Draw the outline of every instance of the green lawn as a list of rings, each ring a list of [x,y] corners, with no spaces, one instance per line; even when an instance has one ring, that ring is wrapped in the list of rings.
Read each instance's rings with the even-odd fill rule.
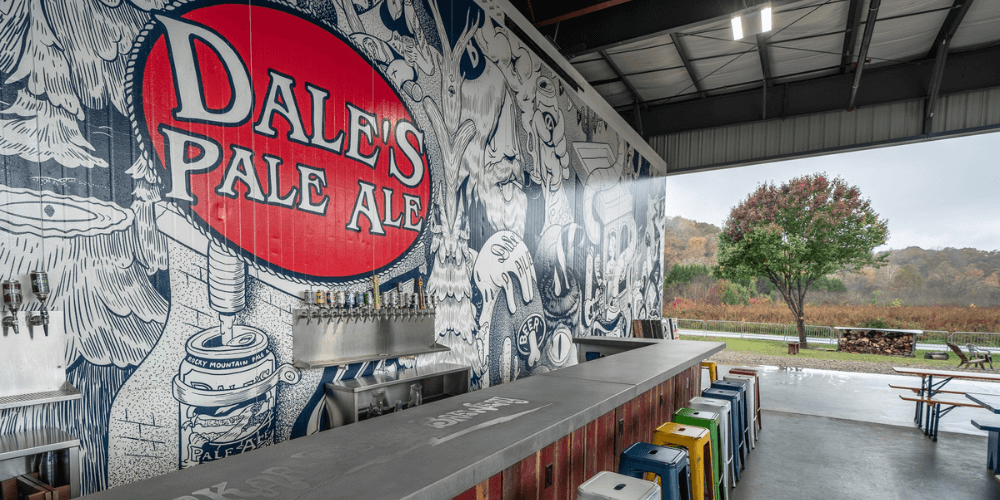
[[[917,350],[915,357],[882,356],[871,354],[863,354],[845,353],[825,350],[835,348],[835,346],[824,344],[812,344],[810,349],[802,349],[796,357],[826,360],[843,360],[877,362],[901,366],[908,365],[930,367],[945,369],[954,369],[958,363],[958,359],[952,353],[949,360],[934,360],[924,359],[923,355],[928,351]],[[795,357],[787,353],[787,346],[785,342],[777,341],[720,337],[708,337],[684,336],[683,340],[726,342],[727,346],[726,350],[734,351],[749,352],[766,355]]]

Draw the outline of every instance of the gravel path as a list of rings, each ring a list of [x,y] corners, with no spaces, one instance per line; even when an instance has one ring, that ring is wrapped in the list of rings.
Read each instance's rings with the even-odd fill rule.
[[[901,359],[898,363],[885,363],[861,361],[837,360],[825,360],[791,356],[781,356],[765,355],[748,352],[724,350],[711,357],[710,361],[728,365],[766,365],[784,367],[795,367],[854,372],[889,374],[897,374],[892,370],[892,366],[905,366],[909,364]],[[956,367],[940,368],[951,371],[956,370]],[[977,368],[969,371],[983,371]]]

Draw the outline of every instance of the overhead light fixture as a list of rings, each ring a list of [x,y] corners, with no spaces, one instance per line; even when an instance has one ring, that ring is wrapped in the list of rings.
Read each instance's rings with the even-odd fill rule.
[[[741,16],[737,16],[733,18],[732,17],[731,21],[733,33],[733,40],[739,40],[743,38],[742,20]]]
[[[731,22],[733,34],[733,40],[740,40],[747,36],[751,36],[772,31],[772,8],[770,3],[765,3],[760,5],[746,9],[737,13],[731,18]]]

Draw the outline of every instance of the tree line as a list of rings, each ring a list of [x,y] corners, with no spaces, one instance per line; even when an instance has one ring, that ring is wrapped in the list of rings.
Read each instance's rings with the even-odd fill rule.
[[[1000,307],[1000,251],[987,251],[970,248],[925,249],[912,246],[887,251],[888,263],[880,268],[866,267],[857,272],[838,272],[817,281],[807,294],[807,300],[817,304],[868,304],[929,306],[936,305],[990,307]],[[774,287],[767,279],[759,279],[752,283],[721,284],[711,273],[717,261],[719,227],[709,223],[699,222],[679,217],[667,218],[664,249],[665,277],[665,301],[679,297],[705,303],[723,304],[723,298],[737,297],[736,304],[774,300]],[[745,294],[739,287],[747,288]]]

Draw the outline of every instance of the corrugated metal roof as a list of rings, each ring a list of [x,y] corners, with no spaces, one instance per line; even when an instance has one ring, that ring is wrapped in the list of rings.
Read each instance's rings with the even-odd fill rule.
[[[709,96],[761,86],[764,76],[755,36],[733,41],[729,19],[717,19],[693,26],[686,26],[673,32],[680,46],[674,46],[669,32],[609,49],[605,54],[621,71],[639,95],[631,95],[627,85],[617,83],[620,79],[599,53],[591,53],[570,60],[589,82],[606,82],[597,89],[614,106],[630,105],[635,100],[656,104],[697,97],[699,88]],[[842,68],[846,34],[849,28],[850,0],[805,0],[776,7],[773,17],[773,30],[766,34],[766,55],[773,83],[808,79],[853,69]],[[904,64],[933,55],[932,46],[954,4],[954,0],[882,0],[867,55],[872,65]],[[952,52],[969,50],[1000,42],[1000,0],[974,0],[949,47]],[[856,64],[870,0],[864,0],[860,11],[861,23],[855,33],[855,52],[850,62]],[[680,51],[690,60],[690,71],[686,70]]]

